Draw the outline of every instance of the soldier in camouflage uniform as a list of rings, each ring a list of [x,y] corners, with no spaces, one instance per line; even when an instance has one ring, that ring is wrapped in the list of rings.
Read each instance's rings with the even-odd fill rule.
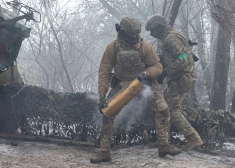
[[[150,32],[150,35],[161,40],[161,44],[160,51],[162,55],[162,60],[164,67],[163,73],[166,77],[163,84],[164,88],[164,96],[168,104],[170,112],[171,118],[171,124],[180,132],[184,135],[187,141],[185,145],[182,148],[182,150],[187,151],[194,148],[202,145],[203,143],[199,135],[196,131],[182,114],[180,108],[183,100],[185,96],[190,90],[192,86],[192,82],[194,78],[194,62],[193,58],[192,51],[185,37],[181,34],[175,31],[167,24],[165,19],[160,15],[156,14],[151,17],[147,22],[145,29]]]
[[[138,20],[131,18],[124,17],[119,24],[116,24],[117,35],[117,39],[111,42],[106,48],[101,61],[99,71],[98,90],[100,95],[99,104],[100,112],[106,105],[106,100],[108,100],[121,90],[124,87],[131,83],[132,80],[137,77],[141,81],[148,81],[148,83],[151,87],[154,94],[153,98],[149,103],[152,108],[155,112],[156,120],[156,129],[159,145],[159,149],[158,153],[159,157],[163,157],[168,154],[173,156],[182,152],[181,149],[169,145],[168,140],[168,133],[170,121],[170,116],[167,104],[161,93],[158,89],[155,78],[162,73],[163,69],[162,64],[158,62],[160,60],[157,54],[149,43],[140,38],[141,26]],[[101,142],[101,151],[89,160],[93,163],[97,163],[111,160],[110,152],[111,142],[111,137],[113,133],[113,125],[115,117],[109,118],[103,115],[102,121]],[[106,98],[106,95],[109,89],[112,71],[114,68],[114,74],[116,81],[112,87]]]

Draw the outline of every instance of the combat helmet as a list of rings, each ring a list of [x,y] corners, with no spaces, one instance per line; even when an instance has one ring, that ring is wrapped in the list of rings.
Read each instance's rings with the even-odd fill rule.
[[[167,24],[166,19],[162,16],[158,14],[154,14],[156,15],[151,16],[148,20],[146,25],[145,28],[147,31],[154,29],[158,27],[165,27]]]
[[[121,38],[122,38],[127,42],[133,44],[135,44],[139,39],[139,35],[141,32],[141,25],[139,21],[139,20],[133,18],[125,17],[120,21],[120,24],[116,24],[116,26],[115,24],[117,32],[119,32]]]

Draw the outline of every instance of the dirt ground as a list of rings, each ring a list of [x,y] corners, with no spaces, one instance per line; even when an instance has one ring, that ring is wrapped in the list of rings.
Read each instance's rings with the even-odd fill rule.
[[[53,144],[45,143],[32,142],[18,141],[11,141],[3,139],[0,139],[0,168],[98,168],[102,167],[106,168],[110,167],[115,168],[235,168],[235,144],[228,144],[229,151],[223,151],[222,153],[214,155],[202,153],[203,152],[195,151],[185,152],[175,157],[167,156],[164,158],[157,158],[157,149],[151,149],[145,145],[113,150],[111,152],[112,161],[107,163],[95,164],[90,163],[89,159],[93,152],[98,150],[98,148],[92,147],[68,146],[61,146]]]

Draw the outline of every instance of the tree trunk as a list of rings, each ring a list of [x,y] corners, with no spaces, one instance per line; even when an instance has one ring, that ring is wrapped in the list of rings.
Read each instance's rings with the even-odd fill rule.
[[[178,14],[179,8],[182,2],[182,0],[175,0],[172,6],[170,17],[170,20],[169,24],[173,27],[174,24],[177,16]]]
[[[215,72],[215,60],[216,50],[216,46],[218,38],[218,32],[219,26],[217,22],[213,19],[212,19],[211,23],[212,31],[211,29],[210,42],[210,49],[209,54],[210,52],[210,57],[208,58],[212,63],[208,65],[208,69],[209,69],[211,73],[210,72],[211,80],[212,84],[213,84]]]
[[[230,57],[230,51],[231,37],[231,33],[229,30],[225,29],[220,25],[219,26],[219,30],[217,40],[217,48],[215,62],[215,70],[214,81],[212,91],[212,98],[211,102],[210,107],[213,110],[226,110],[226,92],[227,88],[228,76]]]
[[[235,90],[233,93],[232,102],[231,113],[235,114]]]
[[[162,12],[162,16],[165,16],[166,7],[167,1],[168,0],[164,0],[163,11]]]
[[[232,63],[232,67],[231,70],[232,68],[231,75],[231,81],[234,88],[235,86],[235,32],[233,32],[233,46],[234,54]],[[231,113],[234,113],[235,115],[235,89],[233,93],[232,102]]]

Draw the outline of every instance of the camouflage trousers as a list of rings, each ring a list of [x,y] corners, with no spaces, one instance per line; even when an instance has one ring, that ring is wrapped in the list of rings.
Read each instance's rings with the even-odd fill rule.
[[[195,130],[183,115],[181,111],[181,106],[184,98],[187,93],[181,90],[183,89],[180,88],[184,87],[184,83],[179,81],[175,81],[169,82],[170,80],[168,77],[164,82],[164,96],[168,105],[170,113],[171,123],[175,128],[187,138],[189,135],[194,134],[198,135],[197,131]],[[188,79],[191,80],[193,79]]]
[[[156,129],[158,139],[158,143],[161,145],[167,145],[168,143],[168,134],[170,122],[170,115],[167,104],[163,96],[163,95],[158,88],[155,82],[155,81],[150,84],[153,93],[153,97],[149,100],[148,105],[155,111]],[[103,114],[102,123],[101,137],[101,141],[100,148],[101,146],[101,151],[110,151],[111,145],[111,138],[113,133],[113,129],[114,121],[116,116],[109,118],[104,115]],[[124,82],[120,82],[119,85],[112,89],[110,91],[107,97],[107,100],[111,99],[114,95],[118,93],[122,88],[128,85],[131,81],[126,81]]]

